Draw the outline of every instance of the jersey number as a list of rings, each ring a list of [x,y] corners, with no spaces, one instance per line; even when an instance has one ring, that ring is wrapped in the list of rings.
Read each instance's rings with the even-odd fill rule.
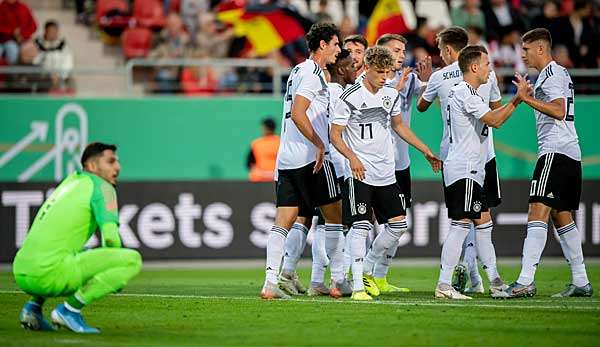
[[[484,125],[482,131],[481,136],[487,137],[489,134],[489,129],[488,125]]]
[[[451,123],[450,118],[450,105],[447,105],[447,120],[448,129],[449,143],[452,143]]]
[[[571,96],[567,98],[567,110],[565,120],[568,121],[574,121],[574,88],[572,83],[569,83],[569,88],[571,92]]]
[[[372,139],[373,137],[372,129],[372,125],[371,123],[367,123],[365,124],[359,124],[361,131],[361,139]]]

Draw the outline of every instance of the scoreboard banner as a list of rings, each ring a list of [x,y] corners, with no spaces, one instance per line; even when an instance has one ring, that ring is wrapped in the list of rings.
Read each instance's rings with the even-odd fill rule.
[[[269,230],[274,220],[275,212],[273,184],[232,181],[171,181],[167,182],[127,182],[119,184],[117,189],[119,201],[120,233],[125,247],[138,249],[146,260],[177,259],[264,258]],[[449,224],[440,181],[419,181],[413,183],[413,208],[408,211],[409,231],[401,239],[397,257],[439,257],[442,245],[449,228]],[[11,262],[24,240],[29,227],[42,203],[51,192],[56,183],[0,183],[0,262]],[[493,236],[497,256],[520,256],[526,231],[529,181],[502,181],[502,204],[493,211],[495,225]],[[579,210],[574,214],[576,223],[583,238],[584,256],[600,256],[600,180],[586,180],[583,184],[583,191]],[[562,256],[559,244],[554,237],[549,237],[544,254],[550,256]],[[90,240],[87,247],[96,247],[99,243],[98,234]],[[556,236],[554,229],[550,224],[551,232]],[[305,256],[311,256],[308,247]]]

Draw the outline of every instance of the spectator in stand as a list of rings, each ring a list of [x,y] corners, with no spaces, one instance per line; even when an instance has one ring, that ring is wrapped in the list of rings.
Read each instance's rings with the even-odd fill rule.
[[[214,13],[210,12],[206,12],[199,15],[199,22],[201,23],[200,30],[197,32],[195,40],[195,50],[194,54],[198,56],[216,58],[222,58],[227,57],[231,41],[234,36],[234,28],[220,28]]]
[[[66,40],[59,35],[59,27],[56,21],[50,20],[45,23],[43,35],[35,39],[35,43],[39,52],[33,61],[33,65],[38,65],[48,70],[55,70],[50,73],[53,88],[64,88],[73,67],[73,55],[66,42]]]
[[[3,0],[0,4],[0,57],[2,57],[10,64],[14,64],[18,63],[20,46],[24,43],[28,41],[37,29],[37,25],[33,16],[29,8],[19,0]]]
[[[149,53],[149,59],[179,58],[184,58],[189,52],[189,37],[184,30],[183,23],[180,17],[174,13],[170,13],[167,17],[165,27],[161,33],[160,38],[154,49]],[[155,77],[158,92],[173,92],[178,91],[179,68],[175,67],[159,67]]]
[[[488,42],[500,40],[502,38],[502,34],[508,32],[510,28],[515,28],[521,32],[525,32],[525,24],[522,19],[521,15],[518,10],[511,7],[506,0],[490,0],[490,6],[484,9]]]
[[[483,37],[484,31],[482,27],[474,26],[468,26],[467,29],[469,39],[468,44],[471,45],[480,45],[485,47],[488,51],[489,52],[490,51],[489,46],[489,44],[485,41]],[[491,56],[488,56],[489,61],[492,66],[495,65]]]
[[[207,12],[199,15],[200,29],[197,34],[193,51],[191,53],[193,58],[223,58],[227,57],[231,41],[234,35],[234,28],[228,28],[223,30],[219,30],[215,16],[212,12]],[[208,95],[213,94],[218,90],[219,84],[219,77],[215,70],[209,66],[200,66],[198,67],[187,67],[183,69],[181,79],[182,89],[186,95]]]
[[[453,25],[458,26],[465,28],[472,26],[474,27],[485,28],[485,18],[483,13],[480,9],[480,0],[464,0],[463,6],[452,8],[451,13],[451,19]]]
[[[554,42],[563,44],[568,47],[570,56],[576,67],[587,68],[593,68],[598,67],[596,57],[597,57],[598,33],[595,33],[592,25],[591,16],[592,5],[590,1],[586,0],[575,0],[573,10],[570,15],[559,18],[560,35],[554,39]]]
[[[431,56],[433,61],[432,63],[437,66],[442,64],[441,60],[439,57],[439,52],[436,43],[435,33],[428,24],[427,18],[421,17],[417,17],[417,26],[415,31],[405,36],[409,43],[409,49],[407,49],[406,57],[405,61],[411,66],[415,65],[417,61],[420,61],[428,56]]]
[[[350,36],[356,33],[356,29],[352,22],[351,18],[348,16],[344,16],[339,26],[340,32],[341,34],[340,41],[343,41],[345,38]]]
[[[332,23],[333,19],[331,15],[327,12],[328,2],[327,0],[320,0],[319,3],[319,8],[317,12],[315,14],[317,24],[319,22],[328,22]]]
[[[201,25],[200,20],[202,18],[199,18],[201,13],[208,13],[210,6],[210,0],[181,0],[180,14],[185,25],[187,32],[192,39],[195,39],[197,34],[199,25]]]
[[[510,26],[503,29],[500,42],[493,41],[489,43],[490,52],[489,56],[494,62],[494,66],[497,68],[506,68],[510,70],[511,74],[507,75],[503,78],[499,78],[498,82],[506,88],[509,93],[517,90],[512,83],[512,71],[519,72],[520,74],[524,74],[528,71],[521,57],[522,46],[521,45],[521,33],[515,28]]]
[[[552,50],[552,56],[556,63],[568,69],[573,68],[574,66],[573,62],[570,58],[568,48],[563,45],[559,44],[554,46]]]
[[[561,30],[559,20],[560,13],[559,2],[556,0],[547,0],[543,5],[541,14],[533,19],[531,26],[533,28],[544,28],[550,31],[552,37],[557,38],[561,36]]]

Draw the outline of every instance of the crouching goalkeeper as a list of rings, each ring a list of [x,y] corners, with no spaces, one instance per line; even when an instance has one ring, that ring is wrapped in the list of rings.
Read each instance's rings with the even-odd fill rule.
[[[81,309],[95,301],[121,289],[140,271],[142,259],[139,253],[134,250],[121,248],[121,242],[118,230],[118,213],[116,192],[114,188],[121,167],[116,153],[116,146],[99,143],[92,143],[86,147],[81,160],[83,171],[72,173],[61,183],[44,203],[36,216],[22,248],[18,252],[12,265],[16,284],[33,298],[24,305],[19,317],[22,326],[28,329],[50,331],[61,325],[77,333],[98,333],[99,329],[88,326],[81,315]],[[43,316],[42,309],[45,299],[52,297],[66,297],[65,303],[58,304],[51,314],[52,325]],[[102,247],[84,251],[84,245],[99,227],[102,238]]]

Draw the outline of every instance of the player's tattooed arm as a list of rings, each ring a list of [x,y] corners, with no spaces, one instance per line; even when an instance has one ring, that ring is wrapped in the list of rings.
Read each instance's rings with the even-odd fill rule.
[[[430,150],[428,146],[423,143],[414,133],[402,120],[401,115],[392,116],[392,127],[397,134],[404,140],[411,145],[421,152],[422,152],[426,159],[430,164],[434,172],[438,172],[441,168],[441,160]]]
[[[566,115],[565,99],[561,98],[555,99],[550,102],[545,102],[534,97],[533,92],[533,88],[525,76],[522,76],[516,72],[515,76],[516,80],[512,82],[517,86],[522,85],[528,85],[528,89],[519,90],[517,94],[525,103],[538,111],[558,120],[563,120]]]
[[[297,95],[292,105],[291,118],[294,123],[300,132],[316,147],[317,151],[315,162],[314,173],[318,172],[322,167],[324,160],[325,150],[325,146],[314,129],[306,113],[310,105],[311,101],[301,95]]]
[[[365,177],[365,173],[366,169],[360,160],[356,155],[347,145],[343,139],[342,134],[345,130],[345,126],[337,124],[332,124],[330,132],[330,140],[333,145],[343,156],[349,160],[349,162],[353,177],[357,179],[362,181]]]

